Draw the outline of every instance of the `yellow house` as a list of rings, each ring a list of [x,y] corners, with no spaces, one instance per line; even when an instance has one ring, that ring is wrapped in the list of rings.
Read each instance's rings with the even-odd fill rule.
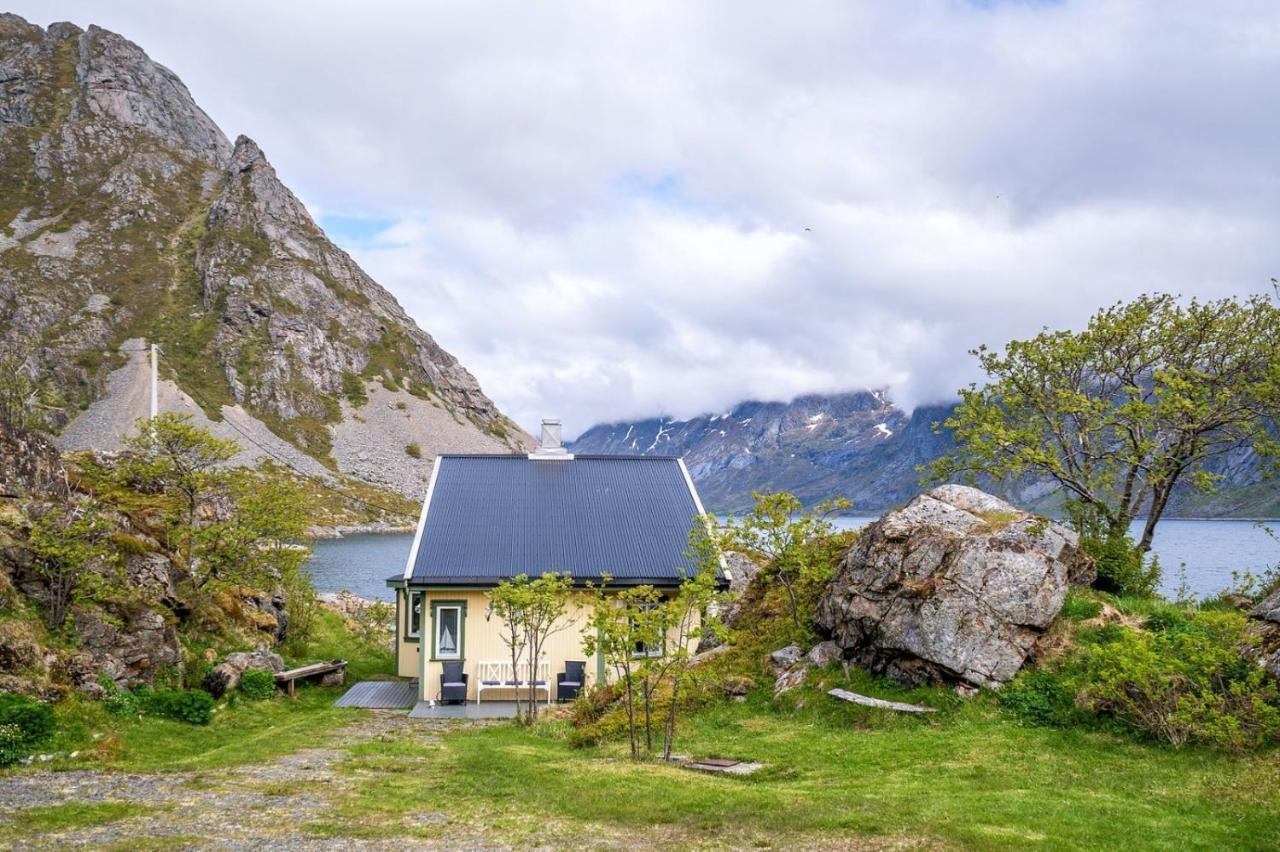
[[[685,558],[689,531],[703,513],[701,502],[683,461],[674,457],[573,455],[560,446],[560,422],[544,420],[540,447],[527,455],[442,455],[436,460],[404,573],[387,580],[396,593],[396,642],[398,674],[418,679],[421,702],[465,695],[468,702],[514,698],[514,680],[502,634],[506,626],[491,611],[487,592],[501,581],[521,574],[570,573],[576,585],[598,584],[607,576],[612,589],[646,584],[673,590],[697,568]],[[578,670],[586,674],[584,686],[606,678],[605,660],[583,653],[583,629],[588,619],[584,601],[573,601],[561,629],[546,643],[537,681],[538,695],[550,701],[565,696],[558,682],[576,680]],[[456,676],[460,666],[465,678],[446,695],[443,685],[446,669]],[[638,647],[637,654],[661,652]]]

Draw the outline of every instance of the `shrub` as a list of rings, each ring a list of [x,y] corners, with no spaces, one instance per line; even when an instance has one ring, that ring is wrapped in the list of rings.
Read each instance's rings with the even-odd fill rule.
[[[1102,538],[1090,538],[1082,540],[1086,551],[1095,558],[1097,570],[1097,579],[1093,585],[1100,590],[1120,595],[1150,596],[1154,594],[1159,584],[1162,572],[1158,561],[1154,556],[1147,558],[1137,550],[1132,540],[1127,536]]]
[[[147,714],[186,722],[197,725],[205,725],[211,721],[215,707],[215,700],[210,694],[202,690],[190,690],[160,689],[152,691],[146,700],[144,710]]]
[[[12,724],[18,727],[27,741],[34,745],[48,740],[53,734],[56,722],[53,706],[19,694],[11,693],[0,695],[0,724]]]
[[[16,693],[0,694],[0,765],[8,765],[23,757],[52,737],[56,724],[54,710],[50,705]]]
[[[360,407],[369,402],[364,381],[360,376],[350,372],[343,372],[342,377],[342,391],[343,395],[353,407]]]
[[[1065,726],[1080,720],[1081,715],[1075,705],[1073,689],[1057,674],[1046,670],[1025,671],[999,691],[1000,703],[1021,721],[1028,724],[1040,726]]]
[[[1102,603],[1092,598],[1085,597],[1073,589],[1068,592],[1059,616],[1072,621],[1084,621],[1097,617],[1102,611]]]
[[[1180,620],[1165,613],[1152,614],[1160,630],[1154,632],[1122,630],[1110,641],[1085,647],[1078,674],[1079,696],[1082,704],[1100,715],[1109,716],[1142,733],[1177,746],[1197,742],[1238,751],[1280,740],[1280,687],[1240,652],[1250,644],[1243,617],[1236,613],[1203,612],[1192,618],[1185,616]]]
[[[260,669],[245,670],[240,679],[238,689],[245,697],[251,700],[261,700],[271,698],[275,693],[275,680],[272,672]]]
[[[100,674],[98,681],[105,691],[103,702],[104,707],[109,714],[120,717],[141,715],[143,707],[143,698],[150,693],[150,687],[140,686],[133,690],[121,690],[117,685],[114,680],[104,674]]]
[[[422,451],[420,445],[416,442],[410,442],[405,448],[406,454],[413,458],[418,459],[422,458]]]
[[[0,723],[0,767],[12,765],[29,754],[31,750],[27,745],[21,728],[17,725]]]

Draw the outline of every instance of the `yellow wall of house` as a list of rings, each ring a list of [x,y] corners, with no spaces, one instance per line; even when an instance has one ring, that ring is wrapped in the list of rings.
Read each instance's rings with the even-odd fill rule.
[[[395,633],[397,645],[396,649],[397,675],[401,677],[415,678],[419,676],[419,642],[406,639],[405,634],[405,617],[406,595],[404,589],[398,589],[396,593],[396,628]]]
[[[466,610],[462,639],[464,670],[469,676],[468,700],[476,700],[479,661],[508,660],[510,653],[501,636],[505,624],[495,616],[486,620],[489,598],[484,590],[439,590],[426,592],[422,647],[427,655],[421,693],[422,700],[438,699],[442,672],[441,661],[430,659],[435,626],[430,622],[434,611],[433,602],[460,601],[465,603]],[[553,701],[557,674],[564,671],[566,661],[574,660],[586,662],[586,685],[596,684],[599,661],[583,652],[583,632],[590,619],[591,600],[583,596],[571,602],[561,623],[566,627],[548,638],[542,654],[549,663]],[[404,637],[406,597],[404,590],[397,590],[397,610],[398,674],[403,677],[418,677],[420,673],[419,644]],[[509,690],[485,689],[483,699],[501,700],[513,698],[513,692]],[[613,674],[606,671],[606,680]]]

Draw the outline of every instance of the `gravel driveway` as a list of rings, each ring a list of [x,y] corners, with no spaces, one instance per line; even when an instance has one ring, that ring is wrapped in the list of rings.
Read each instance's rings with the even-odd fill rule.
[[[400,711],[363,714],[359,722],[340,730],[322,747],[302,750],[261,763],[221,771],[130,773],[96,770],[27,772],[0,777],[0,831],[25,809],[77,803],[129,803],[147,809],[139,815],[79,829],[26,836],[10,842],[10,849],[21,850],[80,848],[240,850],[277,849],[383,849],[494,848],[494,844],[464,828],[449,826],[446,814],[417,813],[414,826],[438,825],[440,836],[424,838],[400,836],[390,839],[316,838],[302,827],[326,818],[326,810],[354,780],[335,769],[347,757],[349,746],[374,739],[412,737],[423,743],[438,741],[440,732],[467,722],[410,720]]]

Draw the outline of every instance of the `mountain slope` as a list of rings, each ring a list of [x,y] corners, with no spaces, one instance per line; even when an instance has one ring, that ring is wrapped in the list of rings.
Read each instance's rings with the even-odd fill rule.
[[[753,490],[787,490],[809,505],[841,495],[852,500],[854,514],[876,513],[905,503],[922,489],[918,468],[955,449],[949,433],[935,433],[934,426],[950,417],[953,405],[920,406],[909,417],[877,390],[825,396],[803,395],[788,403],[751,401],[741,403],[728,412],[685,420],[662,418],[596,425],[569,445],[575,453],[633,453],[683,456],[708,510],[735,513],[751,506]],[[1215,461],[1210,471],[1223,476],[1218,491],[1205,495],[1186,487],[1177,490],[1166,513],[1172,517],[1274,517],[1280,514],[1280,481],[1265,478],[1256,454],[1245,448]],[[1061,508],[1061,494],[1046,482],[1028,481],[1011,490],[984,483],[983,487],[999,492],[1020,505],[1056,515]]]
[[[806,395],[787,403],[753,401],[741,403],[728,412],[681,421],[662,419],[599,425],[582,434],[571,446],[574,452],[665,454],[683,456],[708,508],[718,511],[738,511],[750,505],[752,490],[789,490],[809,503],[840,495],[850,498],[857,512],[876,511],[904,502],[920,490],[915,467],[948,451],[950,439],[933,433],[931,424],[946,417],[944,408],[921,408],[909,417],[878,391],[868,391],[828,396]]]
[[[81,409],[102,404],[112,385],[133,386],[127,375],[110,382],[112,370],[136,370],[118,350],[126,340],[158,341],[163,348],[162,371],[178,393],[165,396],[197,404],[213,422],[233,409],[325,467],[419,494],[434,453],[451,450],[501,450],[527,446],[530,439],[498,411],[469,372],[410,319],[395,300],[329,240],[279,178],[256,143],[242,135],[233,144],[197,105],[179,79],[126,39],[99,28],[57,24],[42,30],[13,15],[0,15],[0,352],[19,353],[24,369],[47,384],[47,422],[56,429],[67,427]],[[110,448],[121,440],[117,422],[110,429],[67,429],[64,444]],[[422,446],[421,461],[404,452],[410,442]],[[384,428],[359,428],[374,419]]]

